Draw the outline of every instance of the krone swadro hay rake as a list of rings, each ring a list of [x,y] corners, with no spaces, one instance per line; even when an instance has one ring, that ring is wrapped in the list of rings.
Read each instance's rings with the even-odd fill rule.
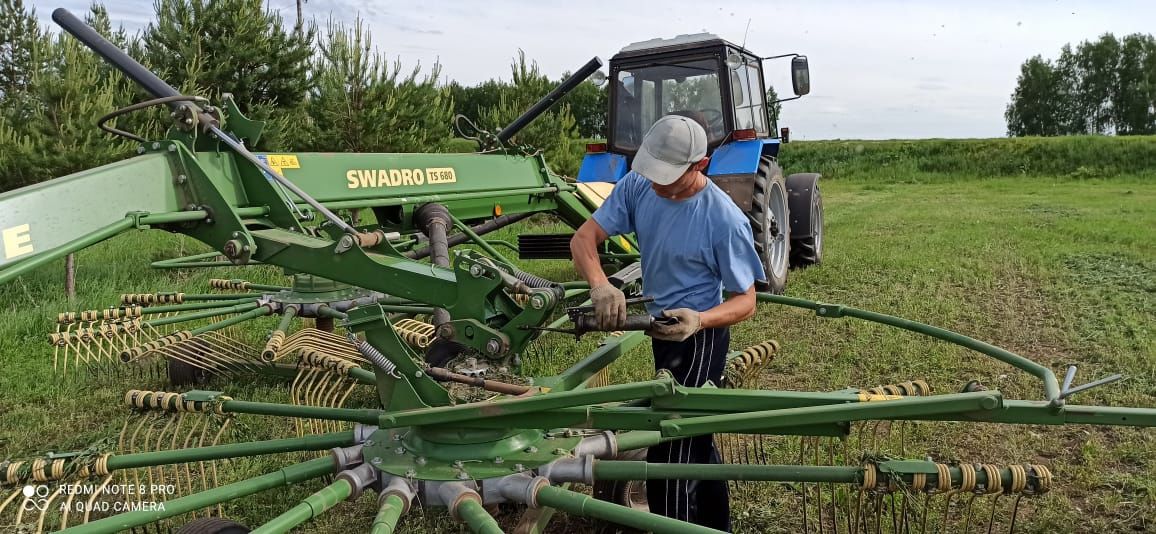
[[[1156,409],[1072,405],[1069,396],[1104,381],[1073,387],[1071,371],[1061,385],[1050,369],[1000,348],[935,327],[864,310],[763,293],[759,301],[807,309],[824,318],[852,318],[884,324],[966,347],[1039,378],[1042,400],[1014,400],[972,384],[960,393],[936,394],[921,380],[865,389],[813,392],[748,389],[779,348],[773,340],[730,354],[725,384],[684,388],[666,373],[637,383],[606,384],[601,371],[644,339],[650,316],[631,316],[628,331],[611,333],[587,356],[557,375],[524,377],[518,361],[544,332],[566,326],[577,336],[592,330],[582,307],[559,311],[586,298],[583,284],[559,284],[516,268],[482,235],[536,213],[549,213],[575,228],[599,201],[595,189],[578,187],[549,173],[542,158],[500,149],[484,154],[254,154],[247,151],[261,132],[226,99],[222,109],[177,92],[64,10],[54,12],[57,22],[171,109],[176,125],[167,139],[144,142],[135,158],[0,195],[0,229],[4,238],[0,282],[131,229],[159,228],[193,237],[217,252],[158,262],[158,268],[262,264],[284,269],[290,280],[283,285],[214,279],[204,293],[130,294],[108,309],[62,313],[51,335],[57,374],[86,373],[95,369],[164,369],[178,388],[213,374],[222,391],[126,391],[123,404],[135,414],[106,445],[0,461],[0,524],[30,531],[107,532],[160,528],[200,534],[247,531],[222,517],[226,503],[278,487],[305,483],[317,491],[254,530],[283,533],[367,492],[376,493],[379,512],[365,530],[390,533],[414,507],[440,508],[475,532],[540,532],[556,510],[630,528],[660,532],[701,532],[709,529],[649,513],[639,490],[646,481],[727,480],[741,496],[747,481],[774,481],[803,522],[783,529],[840,532],[923,531],[1014,526],[1020,501],[1058,485],[1047,465],[905,459],[887,452],[910,421],[1156,426]],[[724,465],[648,464],[640,451],[658,442],[718,433]],[[229,397],[230,378],[256,374],[280,377],[290,385],[290,403],[263,402]],[[239,440],[230,431],[238,415],[293,419],[297,436],[258,441]],[[608,244],[603,259],[619,271],[611,278],[639,298],[633,243],[623,239]],[[266,455],[286,466],[253,478],[228,477],[224,460]],[[275,326],[264,339],[248,339],[234,326],[270,315]],[[599,67],[593,60],[520,123]],[[165,488],[145,507],[131,488]],[[48,211],[69,213],[67,221],[43,217]],[[578,485],[593,484],[593,497]]]

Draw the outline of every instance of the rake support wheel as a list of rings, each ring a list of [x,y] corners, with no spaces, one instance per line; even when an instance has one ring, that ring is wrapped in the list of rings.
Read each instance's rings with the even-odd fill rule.
[[[252,530],[234,521],[217,517],[208,517],[206,518],[199,518],[191,521],[175,531],[175,534],[247,534]]]

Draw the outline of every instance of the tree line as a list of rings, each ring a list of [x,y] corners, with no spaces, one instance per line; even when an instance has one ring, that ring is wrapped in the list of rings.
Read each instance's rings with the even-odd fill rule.
[[[1085,41],[1073,48],[1070,44],[1063,47],[1054,62],[1037,55],[1022,64],[1016,87],[1005,113],[1009,136],[1047,136],[1085,134],[1143,135],[1156,133],[1156,38],[1146,34],[1133,34],[1118,38],[1109,33],[1093,41]]]
[[[94,4],[84,18],[91,26],[184,94],[206,97],[216,104],[228,92],[247,117],[267,122],[258,150],[346,152],[444,152],[457,134],[453,118],[460,113],[486,131],[495,131],[510,122],[565,78],[551,79],[521,52],[512,60],[510,80],[493,79],[470,87],[444,78],[439,66],[404,68],[376,44],[363,21],[297,21],[289,27],[277,13],[267,10],[260,0],[156,0],[154,21],[134,35],[112,25],[104,5]],[[134,153],[136,143],[98,131],[94,122],[109,111],[152,98],[69,35],[45,28],[23,0],[0,0],[0,192],[112,162]],[[543,150],[556,172],[575,174],[580,152],[573,149],[584,138],[605,136],[606,90],[587,82],[511,141]],[[114,127],[148,138],[160,138],[169,124],[166,112],[152,111],[117,118]]]

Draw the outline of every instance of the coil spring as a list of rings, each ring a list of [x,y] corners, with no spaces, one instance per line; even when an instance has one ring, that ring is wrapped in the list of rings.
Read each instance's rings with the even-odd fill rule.
[[[121,294],[121,305],[126,306],[134,305],[145,306],[156,304],[180,304],[184,302],[184,293],[145,293],[141,294]]]
[[[556,286],[556,283],[533,274],[514,268],[512,270],[513,276],[527,285],[532,288],[551,288]]]
[[[209,279],[209,288],[223,290],[248,290],[248,282],[238,279],[227,280],[225,279]]]
[[[275,360],[278,352],[280,351],[285,340],[285,332],[278,330],[273,332],[266,344],[261,354],[262,361],[271,362]]]
[[[412,346],[425,349],[432,341],[436,328],[432,325],[424,322],[411,319],[401,319],[394,324],[395,329],[399,335],[404,341]]]
[[[960,472],[959,480],[952,480],[949,464],[935,462],[936,480],[934,484],[930,483],[928,473],[914,473],[910,484],[901,484],[896,474],[882,472],[874,463],[865,463],[863,467],[860,489],[864,491],[889,493],[897,491],[901,487],[917,492],[936,493],[942,494],[956,491],[965,493],[984,494],[1015,494],[1020,493],[1037,495],[1046,493],[1051,489],[1054,477],[1049,468],[1041,464],[1012,464],[1006,466],[1010,474],[1010,478],[1004,481],[1001,471],[1001,466],[993,464],[971,464],[963,463],[956,465]],[[984,474],[986,483],[980,484],[977,480],[977,473]]]
[[[927,396],[932,394],[932,387],[924,380],[914,380],[893,384],[883,385],[863,390],[859,390],[861,394],[899,396]]]
[[[730,365],[737,370],[742,371],[756,367],[768,362],[779,349],[779,343],[773,340],[769,340],[752,346],[745,349],[738,355],[734,358],[730,360]]]
[[[218,396],[216,401],[210,402],[185,400],[182,394],[169,392],[131,389],[125,393],[124,402],[128,407],[140,410],[156,410],[174,412],[183,412],[206,413],[213,412],[219,415],[224,415],[222,403],[233,398],[226,396]]]
[[[78,312],[64,312],[57,315],[57,322],[63,324],[78,322],[94,322],[100,320],[114,320],[126,318],[134,318],[143,316],[143,308],[140,306],[130,306],[121,308],[112,308],[101,310],[86,310]]]
[[[400,378],[395,365],[390,361],[378,350],[366,342],[361,340],[354,334],[350,332],[347,337],[351,343],[353,343],[358,352],[372,363],[377,368],[389,375],[395,378]]]
[[[318,352],[314,350],[308,350],[303,353],[300,360],[300,364],[312,367],[319,367],[330,370],[334,370],[343,375],[348,374],[350,370],[357,367],[357,364],[339,357]]]
[[[67,475],[73,472],[78,476],[82,478],[88,477],[94,474],[98,476],[107,476],[110,472],[107,465],[111,454],[106,453],[101,456],[69,459],[61,458],[40,458],[29,461],[22,461],[0,462],[0,484],[17,485],[32,481],[42,483],[63,479]]]
[[[141,345],[129,348],[120,353],[120,357],[123,362],[129,362],[139,357],[154,351],[179,343],[187,341],[193,338],[192,332],[186,331],[180,331]]]

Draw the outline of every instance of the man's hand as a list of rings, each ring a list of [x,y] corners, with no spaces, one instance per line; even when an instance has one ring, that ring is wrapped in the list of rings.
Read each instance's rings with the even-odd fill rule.
[[[681,342],[689,338],[701,329],[701,318],[699,312],[685,308],[666,310],[662,312],[663,317],[678,319],[672,324],[666,325],[655,322],[647,334],[656,339]]]
[[[627,314],[627,308],[625,296],[623,292],[609,283],[605,283],[591,289],[589,295],[593,305],[595,321],[601,331],[612,331],[620,329],[625,325]]]

